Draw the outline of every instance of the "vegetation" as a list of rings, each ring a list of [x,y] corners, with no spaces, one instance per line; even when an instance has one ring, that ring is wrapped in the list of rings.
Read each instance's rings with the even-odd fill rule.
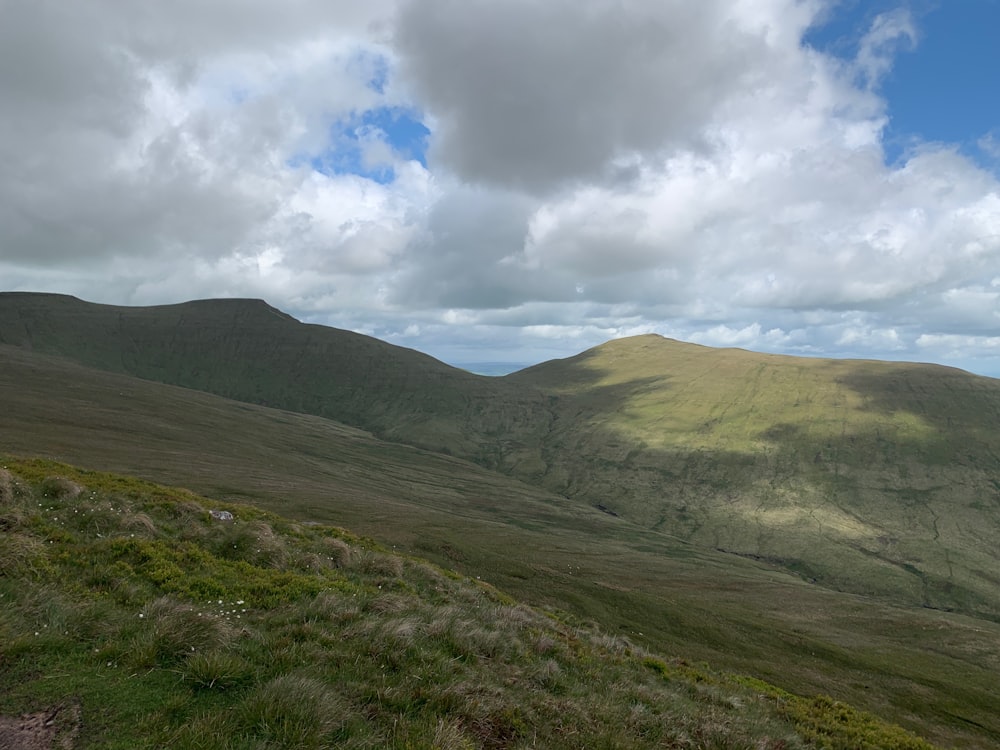
[[[136,480],[37,461],[7,461],[0,473],[0,518],[6,538],[0,586],[0,712],[10,715],[73,702],[79,722],[63,730],[73,733],[78,747],[275,748],[371,747],[416,748],[535,747],[566,748],[931,748],[917,737],[826,698],[804,700],[757,680],[741,679],[651,655],[628,641],[527,608],[491,587],[412,558],[402,558],[337,528],[295,523],[244,505],[228,505]],[[214,519],[212,510],[232,512],[232,521]]]
[[[761,355],[738,350],[716,350],[650,336],[614,341],[569,359],[549,362],[503,378],[480,377],[448,366],[422,354],[350,332],[301,323],[258,300],[210,300],[147,308],[97,306],[64,295],[0,294],[0,342],[56,355],[93,367],[337,420],[387,439],[470,460],[556,494],[686,540],[699,547],[764,560],[832,589],[1000,620],[995,539],[1000,535],[1000,434],[993,428],[1000,413],[1000,381],[941,367],[900,363],[852,362]]]
[[[766,560],[830,588],[1000,619],[996,571],[1000,556],[994,541],[1000,537],[1000,435],[994,427],[1000,412],[1000,381],[939,366],[767,356],[739,350],[717,350],[646,336],[610,342],[571,359],[545,363],[507,378],[542,390],[554,398],[557,428],[545,438],[550,471],[540,484],[556,492],[605,507],[645,527],[667,531],[697,545]]]
[[[0,295],[0,339],[17,346],[0,345],[0,452],[41,455],[187,487],[229,503],[253,503],[290,518],[349,527],[386,545],[490,583],[577,626],[589,622],[642,648],[760,679],[792,695],[823,695],[895,722],[941,745],[985,749],[1000,746],[997,557],[997,382],[944,368],[884,363],[838,363],[706,349],[649,336],[625,340],[501,379],[477,378],[420,355],[352,334],[301,324],[257,301],[211,301],[143,310],[90,305],[63,296]],[[250,546],[256,536],[227,542],[263,552],[254,561],[209,550],[220,562],[199,558],[195,539],[166,544],[138,530],[118,561],[157,578],[158,596],[190,604],[219,580],[245,580],[249,564],[271,572],[258,576],[262,593],[280,601],[290,590],[288,549]],[[226,653],[191,662],[198,680],[245,687],[247,655]],[[47,572],[31,554],[40,540],[5,536],[0,569],[23,575]],[[84,474],[66,480],[114,494],[110,477]],[[810,704],[760,690],[778,708],[808,713]],[[214,389],[243,399],[243,404],[189,388]],[[32,483],[69,470],[40,467]],[[138,379],[124,373],[185,384],[182,389]],[[245,402],[281,404],[299,414]]]

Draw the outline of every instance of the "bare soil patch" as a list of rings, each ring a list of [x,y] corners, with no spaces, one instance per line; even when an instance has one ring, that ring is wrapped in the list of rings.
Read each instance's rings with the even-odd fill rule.
[[[72,750],[80,727],[80,708],[78,703],[72,702],[58,705],[49,709],[16,717],[0,715],[0,748],[7,750]]]

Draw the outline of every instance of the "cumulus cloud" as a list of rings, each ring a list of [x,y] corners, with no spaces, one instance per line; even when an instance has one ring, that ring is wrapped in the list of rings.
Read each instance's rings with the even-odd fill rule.
[[[414,0],[403,7],[395,39],[405,78],[436,117],[437,130],[431,156],[466,181],[544,193],[568,183],[605,178],[615,170],[615,159],[699,144],[702,129],[732,93],[757,84],[767,62],[767,40],[758,30],[739,24],[739,4],[714,0],[696,3],[673,0],[661,3],[593,1],[584,4],[563,0],[541,3],[525,0],[497,3],[486,0]]]
[[[295,1],[279,5],[261,0],[124,4],[110,0],[14,0],[5,4],[0,32],[0,287],[68,292],[107,303],[146,304],[209,296],[260,296],[308,320],[352,328],[453,359],[525,361],[567,355],[615,336],[652,331],[701,343],[804,354],[933,359],[971,364],[1000,375],[1000,185],[987,160],[995,156],[995,134],[980,138],[985,167],[948,144],[918,143],[888,164],[882,140],[892,114],[879,89],[900,53],[919,48],[922,29],[902,10],[877,16],[840,59],[803,43],[806,33],[836,8],[824,0],[594,0],[589,3],[467,0]]]

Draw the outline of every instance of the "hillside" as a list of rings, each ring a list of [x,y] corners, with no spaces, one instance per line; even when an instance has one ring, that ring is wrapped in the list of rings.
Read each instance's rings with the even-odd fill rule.
[[[780,446],[806,445],[801,441],[738,442],[753,431],[750,419],[729,419],[744,400],[765,404],[770,389],[731,391],[716,433],[683,484],[642,484],[655,475],[644,462],[670,457],[668,449],[650,450],[658,436],[674,435],[678,459],[694,432],[658,430],[656,420],[682,424],[745,380],[748,363],[772,366],[775,383],[791,364],[819,372],[801,385],[817,399],[828,379],[818,361],[715,350],[646,337],[611,343],[573,359],[554,362],[496,381],[460,373],[454,383],[505,382],[504,388],[544,402],[546,426],[536,443],[492,437],[496,445],[521,457],[522,481],[448,455],[408,446],[325,418],[267,408],[87,367],[22,346],[0,346],[0,453],[44,456],[185,486],[227,501],[254,502],[291,518],[342,525],[506,590],[535,605],[571,612],[657,652],[678,653],[736,673],[749,674],[801,695],[829,694],[897,722],[947,747],[990,748],[1000,743],[1000,719],[994,709],[1000,669],[1000,625],[926,607],[896,606],[892,602],[922,603],[923,590],[894,589],[860,597],[823,589],[793,561],[720,551],[682,526],[650,523],[638,501],[663,502],[680,490],[712,500],[715,472],[736,481],[770,463]],[[847,550],[844,560],[854,566],[852,547],[835,534],[807,534],[804,553],[819,561]],[[956,402],[982,398],[958,387],[968,381],[987,390],[996,382],[941,368],[914,368],[930,377],[955,376]],[[878,559],[862,555],[858,575],[841,587],[856,591],[883,582]],[[958,539],[979,554],[988,554],[988,514],[974,533]],[[715,512],[716,522],[735,528],[746,519],[727,511],[739,498]],[[907,411],[895,406],[875,413],[879,423],[904,418]],[[786,480],[784,463],[771,470],[775,497]],[[874,476],[874,503],[884,491],[884,476]],[[775,406],[768,425],[790,420]],[[477,435],[474,421],[450,433]],[[685,384],[672,405],[669,384]],[[826,409],[818,400],[811,420],[818,422]],[[572,485],[561,481],[571,471],[584,478]],[[906,517],[890,520],[907,535]],[[781,541],[786,529],[778,525],[771,538]],[[402,394],[396,406],[421,397]],[[822,465],[803,461],[821,477]],[[750,481],[740,492],[762,491]],[[908,366],[886,365],[897,374]],[[845,462],[845,475],[859,467]],[[982,611],[981,600],[966,611]],[[494,402],[493,414],[507,408]]]
[[[7,460],[0,472],[0,517],[6,538],[0,553],[0,745],[77,748],[399,748],[642,747],[879,748],[930,750],[931,746],[898,728],[826,698],[802,699],[762,682],[708,671],[519,605],[491,587],[413,559],[404,558],[336,528],[296,524],[245,505],[226,505],[180,490],[45,462]]]
[[[706,548],[769,562],[824,586],[905,603],[999,618],[1000,458],[1000,381],[931,365],[807,359],[707,348],[649,336],[614,341],[572,358],[547,363],[501,378],[480,378],[420,354],[350,332],[301,323],[257,300],[210,300],[150,308],[99,306],[62,295],[0,294],[0,342],[68,358],[89,366],[337,420],[388,439],[468,459],[581,503]]]
[[[1000,381],[949,368],[915,364],[797,358],[709,348],[645,336],[611,342],[570,359],[546,363],[509,376],[505,380],[547,392],[556,406],[553,431],[544,439],[547,474],[542,484],[550,490],[605,507],[648,528],[664,530],[702,546],[770,561],[832,588],[1000,618],[1000,547],[1000,431]]]
[[[453,458],[379,440],[369,434],[324,419],[245,404],[202,393],[86,368],[64,360],[0,345],[0,452],[41,455],[192,487],[215,498],[260,504],[289,517],[344,526],[499,587],[539,606],[567,611],[659,652],[678,653],[733,671],[756,676],[801,695],[829,694],[904,725],[946,746],[990,749],[1000,742],[1000,719],[994,709],[1000,669],[1000,626],[934,610],[883,605],[871,599],[833,593],[784,574],[765,563],[696,548],[678,539]]]
[[[491,466],[502,453],[510,457],[512,443],[524,439],[535,444],[548,423],[542,397],[534,391],[456,369],[421,353],[352,332],[300,322],[257,299],[204,300],[154,307],[123,307],[88,303],[66,295],[0,292],[0,343],[67,358],[91,367],[204,391],[247,402],[331,418],[387,438],[467,457]]]

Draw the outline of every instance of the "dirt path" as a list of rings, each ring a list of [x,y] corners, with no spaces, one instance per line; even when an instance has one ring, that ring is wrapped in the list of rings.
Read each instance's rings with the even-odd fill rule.
[[[80,725],[80,706],[75,703],[67,703],[42,711],[17,717],[0,716],[0,747],[4,750],[72,750]]]

